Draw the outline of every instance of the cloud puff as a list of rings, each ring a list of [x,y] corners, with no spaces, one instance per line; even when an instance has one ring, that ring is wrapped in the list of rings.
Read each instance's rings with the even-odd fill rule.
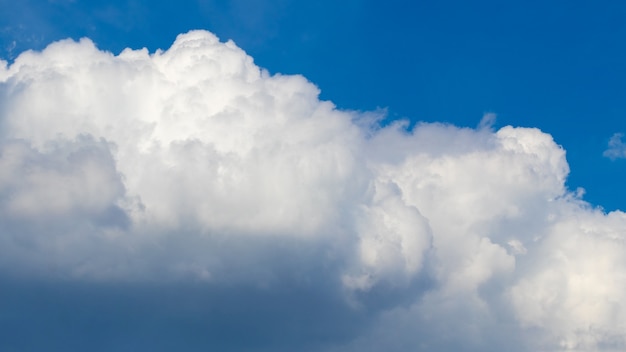
[[[493,115],[486,117],[477,129],[422,123],[410,129],[402,120],[381,128],[372,114],[338,110],[332,103],[318,100],[319,89],[301,76],[270,75],[232,42],[221,43],[211,32],[194,31],[180,35],[167,51],[126,50],[117,55],[98,50],[90,40],[54,42],[41,52],[23,52],[11,65],[0,63],[0,272],[2,276],[49,282],[75,282],[95,285],[201,283],[216,297],[234,287],[253,287],[254,294],[239,296],[241,300],[268,297],[293,299],[293,292],[309,292],[319,303],[316,328],[340,331],[339,322],[362,320],[340,338],[331,338],[316,351],[391,350],[614,350],[626,347],[626,245],[626,215],[619,211],[607,214],[593,208],[564,186],[569,170],[564,151],[549,135],[532,128],[505,127],[492,131]],[[284,319],[297,303],[274,311]],[[267,312],[242,316],[267,320]],[[303,349],[293,341],[289,348]]]
[[[622,141],[623,135],[622,133],[615,133],[610,139],[608,143],[608,148],[603,152],[603,156],[607,157],[613,160],[621,158],[626,158],[626,144]]]

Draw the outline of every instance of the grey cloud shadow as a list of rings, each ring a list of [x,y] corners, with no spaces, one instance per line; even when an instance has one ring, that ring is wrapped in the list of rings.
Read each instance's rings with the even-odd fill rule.
[[[309,286],[287,284],[270,289],[244,285],[216,286],[204,283],[141,284],[137,283],[115,284],[31,282],[4,278],[0,283],[0,351],[65,351],[78,350],[101,351],[169,351],[173,350],[196,351],[218,350],[223,351],[298,351],[319,350],[325,346],[344,342],[356,336],[370,321],[364,312],[350,308],[338,294]]]

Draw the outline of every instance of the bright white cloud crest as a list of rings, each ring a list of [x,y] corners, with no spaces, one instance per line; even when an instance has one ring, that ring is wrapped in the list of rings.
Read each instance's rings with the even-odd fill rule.
[[[409,305],[390,305],[382,309],[370,331],[339,350],[362,350],[403,345],[389,336],[424,349],[457,344],[478,348],[491,345],[493,334],[518,338],[524,350],[612,350],[626,347],[626,215],[619,211],[606,214],[591,207],[563,186],[569,170],[564,151],[548,135],[536,129],[505,127],[496,132],[485,126],[475,130],[439,124],[419,124],[408,133],[402,121],[383,128],[371,122],[368,114],[337,110],[332,103],[318,100],[318,89],[301,76],[270,75],[232,42],[223,43],[206,31],[195,31],[179,36],[168,51],[126,50],[117,56],[98,50],[90,40],[56,42],[41,52],[26,52],[0,70],[0,269],[4,274],[76,280],[204,280],[216,286],[228,281],[244,281],[267,285],[281,285],[276,266],[285,264],[272,255],[278,249],[302,254],[291,275],[304,268],[315,268],[325,285],[339,285],[352,309],[364,309],[367,293],[383,285],[389,290],[413,292]],[[453,335],[453,339],[432,337],[444,330]],[[417,290],[409,288],[426,281],[430,283]]]

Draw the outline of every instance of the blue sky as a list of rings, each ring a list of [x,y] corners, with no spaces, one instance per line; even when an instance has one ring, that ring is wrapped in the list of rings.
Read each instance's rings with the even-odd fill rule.
[[[473,351],[610,351],[626,349],[626,231],[625,144],[621,133],[626,133],[626,5],[616,1],[407,1],[185,0],[164,2],[141,0],[0,0],[0,70],[0,351],[207,351]],[[492,124],[486,114],[498,116]]]
[[[623,40],[626,34],[625,7],[618,2],[554,1],[473,2],[449,1],[385,1],[300,2],[287,0],[267,1],[187,1],[150,3],[143,1],[3,1],[1,40],[2,56],[9,59],[26,49],[40,49],[52,41],[64,38],[90,37],[102,49],[117,53],[126,47],[155,49],[167,47],[177,34],[193,29],[209,29],[223,40],[232,39],[255,59],[257,64],[273,72],[302,74],[321,88],[323,99],[331,100],[342,109],[369,110],[387,107],[390,119],[407,118],[413,121],[437,121],[475,127],[485,111],[498,114],[496,126],[508,125],[536,127],[550,134],[567,150],[571,171],[568,183],[572,188],[583,187],[587,192],[585,199],[608,210],[623,209],[626,192],[620,183],[626,166],[622,160],[612,161],[601,156],[612,134],[624,131],[626,58]]]

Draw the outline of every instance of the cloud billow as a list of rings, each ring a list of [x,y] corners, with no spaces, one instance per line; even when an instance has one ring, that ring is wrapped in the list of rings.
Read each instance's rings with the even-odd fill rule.
[[[11,63],[0,65],[0,264],[1,277],[37,282],[112,288],[131,283],[137,292],[151,285],[163,287],[198,285],[191,296],[211,307],[227,307],[212,321],[208,312],[199,307],[195,321],[214,332],[227,317],[255,320],[274,319],[283,327],[310,315],[312,330],[300,325],[279,344],[281,329],[266,327],[256,346],[275,350],[286,349],[340,351],[385,350],[511,350],[510,341],[520,350],[616,350],[626,347],[626,261],[626,215],[620,211],[604,214],[564,187],[569,170],[564,151],[549,135],[532,128],[504,127],[495,132],[487,122],[476,129],[424,122],[408,130],[402,120],[382,127],[367,113],[339,110],[329,101],[319,101],[319,89],[301,76],[270,75],[231,41],[224,43],[208,31],[193,31],[182,35],[166,51],[126,50],[117,55],[98,50],[90,40],[54,42],[41,52],[24,52]],[[296,297],[318,303],[316,310],[302,308]],[[273,310],[249,303],[257,298]],[[245,314],[237,311],[238,304],[249,308]],[[166,309],[156,303],[148,309]]]

